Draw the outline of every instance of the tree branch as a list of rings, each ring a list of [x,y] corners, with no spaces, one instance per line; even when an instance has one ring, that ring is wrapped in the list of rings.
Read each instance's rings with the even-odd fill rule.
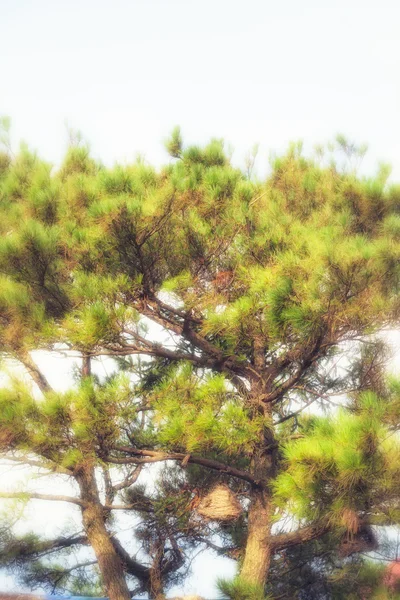
[[[298,410],[294,411],[291,413],[284,416],[275,422],[274,425],[277,425],[297,416],[301,413],[308,407],[314,403],[317,399],[317,397],[313,397],[313,398],[301,406]]]
[[[27,371],[42,393],[53,391],[47,379],[44,375],[39,369],[36,364],[33,360],[28,352],[20,351],[17,353],[15,353],[16,358],[22,363]]]
[[[3,499],[38,500],[55,501],[59,501],[71,503],[77,505],[81,507],[85,507],[88,505],[83,501],[73,497],[62,495],[56,495],[44,494],[33,492],[0,492],[0,498]]]
[[[64,467],[58,465],[49,460],[47,464],[40,461],[28,458],[23,456],[19,457],[5,454],[4,456],[5,460],[14,462],[22,465],[26,465],[49,471],[52,473],[56,473],[71,476],[73,472]]]
[[[195,355],[189,355],[191,360],[203,363],[203,365],[212,368],[216,368],[221,371],[227,369],[239,375],[250,377],[254,377],[255,373],[250,367],[242,362],[237,360],[235,356],[225,356],[223,352],[202,336],[191,327],[190,323],[201,323],[201,320],[196,319],[189,315],[180,311],[179,317],[179,321],[167,317],[161,312],[166,310],[177,315],[177,311],[160,300],[154,295],[149,295],[136,307],[138,312],[161,325],[167,330],[172,331],[176,334],[181,336],[203,353],[202,358]]]
[[[150,576],[150,572],[149,568],[143,565],[131,557],[129,553],[124,549],[122,545],[116,537],[112,537],[111,540],[114,547],[116,551],[123,563],[125,567],[127,572],[137,578],[142,582],[146,584],[149,582]]]
[[[113,485],[113,490],[116,492],[131,486],[132,485],[136,482],[141,472],[143,467],[140,465],[135,468],[133,472],[129,473],[125,479],[118,484]]]
[[[303,354],[301,361],[295,372],[272,392],[266,395],[263,400],[268,403],[270,403],[281,399],[284,394],[295,386],[311,366],[320,358],[324,355],[328,348],[332,346],[335,342],[331,340],[327,341],[322,333],[314,343],[311,349],[307,353]],[[273,364],[269,369],[271,369],[273,373],[275,368]]]
[[[275,552],[285,549],[319,538],[331,530],[331,525],[325,521],[319,522],[304,527],[298,530],[273,536],[271,542],[272,550]]]
[[[135,464],[142,464],[166,461],[174,461],[181,462],[184,460],[188,463],[196,464],[210,469],[218,471],[239,479],[249,482],[252,486],[259,487],[262,485],[261,481],[254,478],[249,472],[234,468],[215,460],[182,453],[165,453],[157,451],[143,450],[127,446],[117,446],[113,449],[131,456],[139,457],[129,461]],[[107,461],[117,464],[127,464],[127,459],[121,459],[108,457]]]
[[[30,557],[35,556],[44,556],[65,548],[69,548],[76,545],[89,545],[86,536],[80,535],[76,535],[74,536],[57,538],[52,540],[40,541],[33,545],[29,541],[26,545],[23,538],[13,538],[12,542],[13,546],[12,559],[9,560],[17,559],[21,561],[26,560],[30,560]],[[14,553],[14,545],[17,551]]]
[[[168,349],[159,344],[146,341],[146,343],[142,343],[142,345],[122,344],[118,346],[107,346],[107,348],[102,348],[98,350],[92,350],[89,356],[126,356],[139,354],[164,358],[175,361],[185,361],[194,362],[202,367],[213,367],[215,362],[205,358],[191,354],[174,351]]]

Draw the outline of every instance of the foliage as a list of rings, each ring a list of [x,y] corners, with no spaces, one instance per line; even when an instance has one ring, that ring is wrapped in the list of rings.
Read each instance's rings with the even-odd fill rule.
[[[295,547],[307,543],[310,559],[318,550],[312,543],[330,534],[331,551],[339,561],[340,538],[357,534],[363,526],[399,523],[399,461],[400,383],[385,376],[388,353],[378,333],[383,326],[396,326],[399,314],[400,265],[399,188],[388,184],[389,169],[383,165],[373,177],[358,177],[355,166],[366,151],[339,135],[332,154],[346,158],[345,169],[338,160],[326,164],[322,149],[314,159],[303,155],[301,144],[292,144],[284,155],[275,158],[265,182],[251,176],[257,149],[249,156],[246,174],[232,165],[221,140],[213,139],[205,146],[185,146],[178,127],[166,143],[171,162],[157,170],[140,158],[135,163],[107,168],[94,160],[80,137],[73,141],[58,172],[23,145],[16,156],[8,149],[8,121],[1,122],[5,147],[0,162],[0,352],[24,367],[41,394],[16,380],[0,393],[1,451],[11,463],[27,464],[74,481],[76,495],[68,500],[81,510],[84,540],[74,531],[74,547],[92,545],[106,589],[106,569],[91,537],[93,515],[120,579],[158,599],[169,585],[182,579],[195,547],[206,547],[238,559],[240,574],[234,582],[220,584],[228,598],[264,598],[268,563],[272,573],[281,568],[280,553],[286,549],[297,561]],[[33,581],[73,588],[95,579],[93,564],[63,572],[57,558],[69,545],[62,539],[52,561],[42,563],[47,540],[20,541],[4,536],[4,562],[30,573]],[[205,524],[195,512],[200,496],[221,481],[236,495],[246,512],[234,523]],[[66,393],[55,392],[33,359],[32,350],[74,353],[80,361],[75,383]],[[140,562],[117,538],[113,529],[118,509],[131,517],[145,562]],[[166,463],[151,491],[142,486],[141,471],[154,462]],[[104,355],[114,359],[111,377],[95,376],[96,361]],[[292,518],[293,532],[282,526],[285,517]],[[259,571],[253,570],[251,552],[257,553]],[[31,490],[12,496],[32,500]],[[326,577],[332,573],[324,563]]]
[[[229,598],[231,600],[269,600],[265,595],[263,587],[246,582],[236,577],[233,581],[227,581],[222,579],[218,580],[218,587],[225,597]]]
[[[386,403],[380,399],[372,392],[363,392],[358,399],[358,410],[356,414],[350,414],[342,409],[333,417],[310,417],[304,421],[302,438],[288,443],[284,450],[284,456],[287,467],[278,477],[275,482],[276,496],[300,518],[312,519],[319,518],[323,515],[339,525],[346,525],[346,515],[350,509],[357,513],[367,511],[371,504],[371,494],[376,505],[380,497],[382,502],[388,502],[391,492],[396,497],[398,490],[392,486],[398,477],[399,444],[381,423],[388,408]]]

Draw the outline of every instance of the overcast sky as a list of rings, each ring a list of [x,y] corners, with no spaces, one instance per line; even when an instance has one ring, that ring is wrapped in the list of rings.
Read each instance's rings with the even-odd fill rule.
[[[12,116],[14,142],[23,138],[46,158],[57,163],[65,149],[66,135],[65,121],[82,131],[91,144],[94,153],[107,163],[133,159],[139,151],[151,162],[162,162],[166,158],[161,142],[175,124],[180,124],[187,142],[205,141],[212,136],[224,138],[235,147],[237,161],[256,142],[260,142],[259,170],[267,163],[269,151],[284,149],[290,140],[302,139],[309,145],[330,139],[340,131],[357,141],[370,143],[368,166],[371,170],[379,159],[393,163],[395,178],[400,179],[400,121],[399,117],[400,37],[398,33],[400,6],[396,0],[201,0],[0,0],[0,113]]]
[[[0,0],[0,114],[12,117],[12,140],[15,148],[22,138],[47,159],[58,165],[66,146],[66,124],[82,131],[94,154],[108,164],[133,160],[138,153],[157,165],[168,159],[161,143],[174,125],[179,124],[187,143],[205,142],[209,137],[222,137],[235,148],[234,160],[239,163],[254,143],[259,142],[258,173],[266,172],[270,151],[283,151],[290,140],[303,139],[307,148],[331,139],[340,131],[356,142],[368,142],[370,150],[363,164],[364,172],[372,172],[381,160],[393,165],[393,180],[400,180],[400,37],[399,33],[400,6],[396,0],[301,0],[108,0]],[[202,560],[191,590],[210,596],[214,593],[208,583],[222,567],[216,561]],[[47,513],[49,523],[58,521],[55,507],[54,514]],[[48,361],[48,373],[59,373]]]

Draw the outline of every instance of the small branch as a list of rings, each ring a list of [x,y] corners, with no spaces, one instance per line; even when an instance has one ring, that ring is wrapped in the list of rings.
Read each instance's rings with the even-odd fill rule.
[[[32,492],[0,492],[0,498],[5,499],[35,500],[58,501],[71,503],[77,505],[81,507],[85,507],[88,505],[86,503],[76,498],[68,496],[60,495],[53,495],[43,494]]]
[[[222,547],[200,536],[195,536],[195,540],[205,544],[208,547],[213,550],[220,555],[225,555],[232,558],[237,558],[237,552],[240,550],[238,546]]]
[[[58,575],[55,580],[51,590],[52,594],[54,594],[59,584],[65,576],[71,574],[75,570],[85,568],[89,566],[93,566],[97,564],[97,560],[90,560],[84,562],[78,563],[70,567],[64,569],[60,572],[59,570],[53,571],[49,566],[48,575]]]
[[[82,357],[82,366],[81,370],[82,378],[90,377],[91,375],[91,356],[85,353]]]
[[[45,463],[37,460],[32,459],[22,456],[21,457],[8,455],[4,455],[5,460],[17,463],[21,465],[26,465],[46,470],[52,473],[56,473],[71,476],[73,472],[50,461]]]
[[[129,504],[106,504],[104,507],[105,509],[110,511],[115,510],[124,510],[131,511],[133,510],[139,512],[145,512],[151,514],[154,512],[150,507],[147,507],[138,503],[133,503]]]
[[[335,344],[337,342],[331,340],[325,341],[324,335],[321,334],[314,343],[312,347],[302,358],[301,362],[293,374],[276,388],[274,391],[265,396],[264,401],[268,403],[281,400],[285,393],[291,389],[296,385],[311,366],[323,356],[324,356],[328,348]],[[275,366],[272,366],[272,372],[276,373]],[[287,361],[287,357],[282,360]]]
[[[139,464],[134,471],[129,474],[122,482],[113,486],[114,493],[115,492],[116,492],[131,486],[132,485],[136,482],[141,472],[143,467]]]
[[[176,352],[163,347],[162,345],[150,342],[146,342],[146,344],[142,343],[140,345],[124,344],[116,347],[114,346],[110,346],[104,349],[93,350],[90,354],[90,356],[127,356],[139,354],[150,356],[155,356],[175,361],[187,361],[194,362],[203,367],[212,366],[214,365],[214,361],[210,361],[207,359],[191,354]]]
[[[192,314],[186,311],[181,310],[163,302],[160,298],[153,294],[152,299],[155,304],[157,304],[160,310],[171,314],[179,318],[184,321],[185,320],[189,320],[197,324],[200,324],[204,321],[200,318],[196,317]]]
[[[274,425],[280,424],[290,419],[295,417],[301,413],[308,407],[312,404],[317,400],[317,397],[315,397],[306,403],[299,409],[283,417],[274,423]]]
[[[111,504],[113,502],[115,494],[114,487],[113,487],[108,465],[104,465],[102,468],[104,484],[105,488],[105,500],[107,504]]]
[[[55,553],[66,548],[70,548],[74,546],[88,545],[88,541],[86,537],[82,535],[73,535],[75,536],[62,537],[51,540],[41,541],[33,545],[29,543],[25,546],[23,538],[12,538],[17,551],[11,560],[28,561],[32,559],[32,557],[41,557]]]

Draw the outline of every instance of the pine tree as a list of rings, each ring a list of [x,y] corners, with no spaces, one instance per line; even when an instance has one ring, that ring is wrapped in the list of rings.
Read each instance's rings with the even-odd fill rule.
[[[77,480],[85,539],[93,546],[104,584],[111,600],[129,598],[126,579],[128,559],[112,537],[107,523],[110,501],[101,502],[94,473],[118,463],[136,469],[156,462],[182,466],[184,478],[180,485],[191,493],[185,511],[175,503],[169,511],[176,518],[169,532],[151,518],[143,538],[151,549],[159,581],[166,548],[178,566],[179,544],[169,537],[182,526],[176,516],[194,509],[196,476],[203,493],[211,481],[224,481],[242,500],[246,512],[235,525],[220,524],[219,532],[232,542],[219,549],[239,558],[239,574],[234,583],[223,584],[225,593],[235,598],[257,598],[264,593],[271,562],[285,550],[331,534],[351,537],[373,523],[398,523],[398,440],[399,386],[382,377],[382,345],[374,335],[383,327],[397,323],[399,302],[400,188],[388,185],[385,167],[373,178],[360,178],[354,171],[303,157],[300,144],[293,144],[285,155],[275,159],[270,176],[263,182],[252,181],[230,164],[220,140],[212,140],[206,147],[184,147],[178,129],[167,144],[172,162],[158,171],[142,161],[109,169],[95,162],[84,144],[71,145],[58,173],[25,148],[14,158],[8,155],[0,163],[0,274],[0,340],[2,354],[23,364],[46,399],[39,405],[29,392],[10,389],[3,392],[0,415],[2,448],[11,459],[41,461],[51,470],[64,469]],[[70,349],[82,356],[81,383],[65,396],[55,393],[31,357],[32,349]],[[140,380],[133,394],[119,378],[104,387],[91,375],[91,362],[102,356],[113,357],[121,370],[132,371]],[[290,515],[297,527],[277,531],[273,526]],[[349,157],[363,152],[339,139],[339,144]],[[192,542],[214,544],[195,530],[189,532]],[[149,360],[146,374],[137,371],[137,357]],[[311,406],[329,413],[311,417],[303,412]],[[344,396],[343,408],[336,414],[335,401]],[[161,583],[152,595],[162,594]]]

